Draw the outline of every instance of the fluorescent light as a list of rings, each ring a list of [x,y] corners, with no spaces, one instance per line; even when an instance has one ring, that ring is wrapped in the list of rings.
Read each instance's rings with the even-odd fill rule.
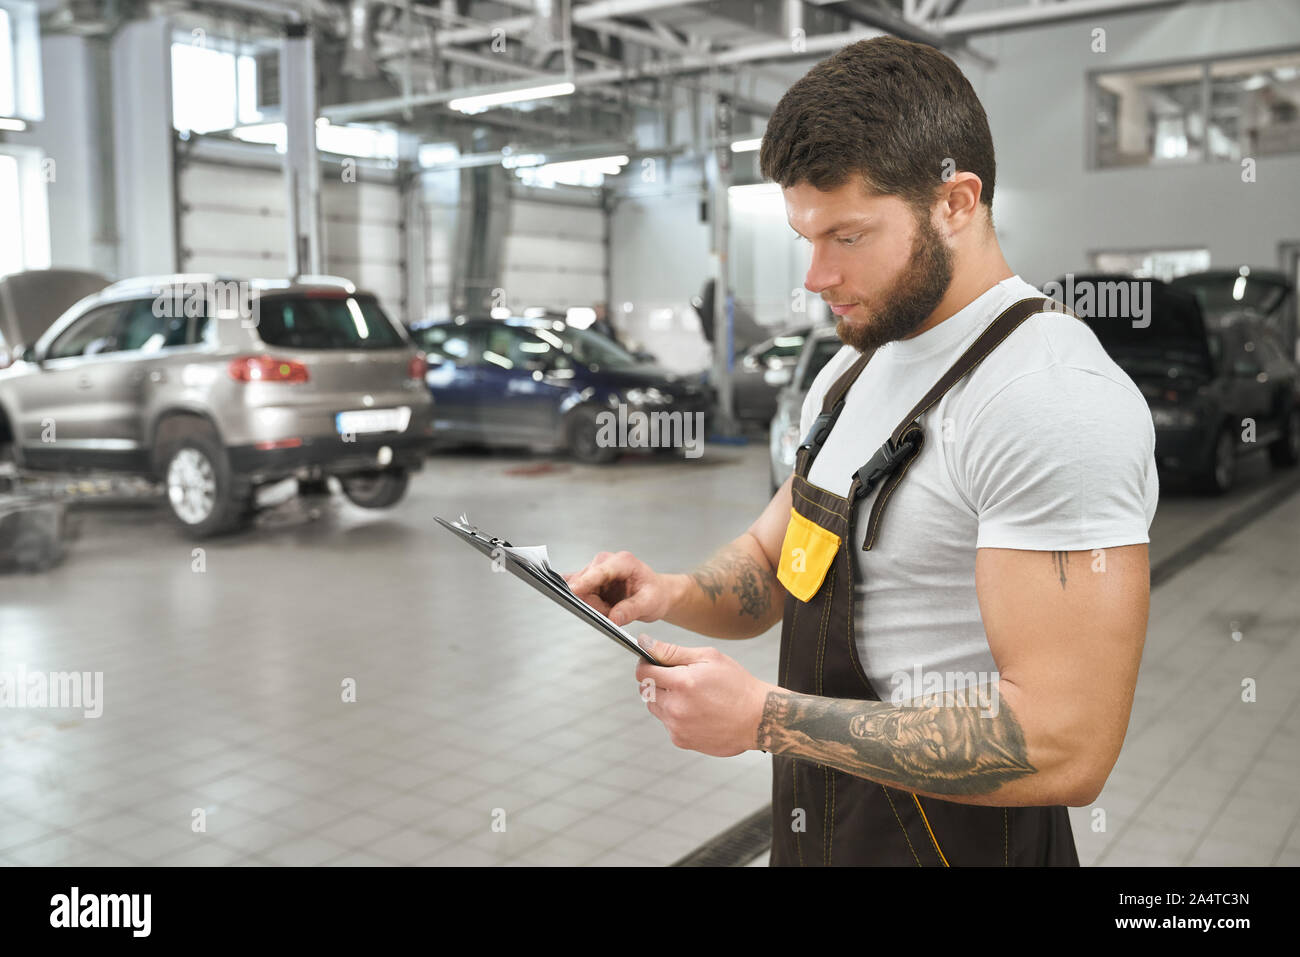
[[[730,149],[734,153],[760,150],[762,138],[755,138],[735,141],[731,143]]]
[[[619,175],[629,160],[628,155],[618,155],[579,160],[549,163],[538,166],[516,168],[515,173],[526,184],[551,188],[557,183],[578,186],[596,187],[603,183],[603,177]]]
[[[447,104],[451,109],[468,114],[478,113],[495,106],[572,94],[575,90],[574,83],[566,82],[533,87],[522,88],[481,95],[453,99]]]
[[[451,162],[459,157],[459,150],[453,144],[439,143],[429,143],[418,146],[418,164],[424,168]]]
[[[494,319],[503,319],[511,317],[512,313],[508,307],[500,306],[491,308],[490,313],[490,317]]]
[[[20,132],[27,130],[27,126],[26,122],[20,119],[10,118],[0,118],[0,130]]]
[[[730,196],[736,199],[762,199],[768,197],[778,197],[782,195],[781,187],[775,183],[761,183],[731,186],[727,189]]]

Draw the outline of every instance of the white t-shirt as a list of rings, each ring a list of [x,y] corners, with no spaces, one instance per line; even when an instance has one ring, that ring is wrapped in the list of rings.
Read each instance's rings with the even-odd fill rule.
[[[858,503],[851,549],[857,558],[856,641],[863,667],[881,700],[889,701],[897,673],[994,672],[974,583],[976,548],[990,547],[1050,551],[1092,550],[1147,542],[1158,494],[1153,421],[1147,403],[1133,381],[1110,359],[1087,324],[1065,313],[1042,312],[1026,320],[921,418],[926,441],[884,511],[876,543],[867,553],[861,548],[876,490]],[[847,394],[845,408],[807,475],[811,483],[841,496],[847,494],[852,474],[868,461],[898,423],[983,329],[1014,301],[1044,295],[1016,275],[996,284],[947,320],[909,340],[890,342],[878,350]],[[806,435],[829,389],[860,354],[844,345],[817,376],[803,405],[800,435]]]

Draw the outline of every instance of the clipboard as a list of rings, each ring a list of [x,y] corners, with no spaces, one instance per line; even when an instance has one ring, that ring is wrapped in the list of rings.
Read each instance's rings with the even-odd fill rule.
[[[638,644],[636,637],[576,596],[561,575],[551,568],[546,558],[544,546],[519,548],[500,538],[484,535],[462,515],[458,521],[450,521],[435,515],[435,521],[482,554],[494,560],[500,558],[504,559],[506,569],[557,604],[595,628],[625,649],[630,651],[649,663],[663,666],[661,662]]]

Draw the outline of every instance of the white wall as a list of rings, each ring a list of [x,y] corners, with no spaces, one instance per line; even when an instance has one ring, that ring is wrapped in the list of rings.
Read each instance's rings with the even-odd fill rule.
[[[690,182],[699,178],[685,173],[645,189],[637,196],[620,198],[610,215],[610,318],[622,335],[640,342],[668,367],[680,371],[698,370],[708,365],[711,353],[689,299],[699,294],[712,271],[710,260],[710,226],[699,219],[700,190]]]
[[[971,57],[956,57],[986,107],[998,161],[993,215],[1010,265],[1030,282],[1042,283],[1066,271],[1083,271],[1090,251],[1115,248],[1205,245],[1216,263],[1276,264],[1278,241],[1300,237],[1300,155],[1258,159],[1256,184],[1243,184],[1236,163],[1204,164],[1180,168],[1088,170],[1085,97],[1088,71],[1214,55],[1248,53],[1261,48],[1300,44],[1300,3],[1295,0],[1211,0],[1124,16],[1092,17],[1069,23],[978,38],[971,45],[998,61],[990,70]],[[635,329],[648,329],[651,309],[686,308],[709,274],[709,228],[698,219],[699,177],[680,159],[664,196],[622,200],[612,213],[612,306],[631,300]],[[756,208],[739,208],[732,202],[732,282],[737,298],[762,304],[758,318],[773,321],[775,297],[802,286],[806,261],[780,214]],[[664,332],[653,331],[654,345],[673,365],[708,362],[704,339],[680,322],[684,341],[674,344]],[[1092,29],[1106,29],[1107,53],[1091,53]],[[962,13],[1007,6],[1003,1],[970,0]],[[690,130],[683,114],[675,138],[683,141]]]
[[[83,268],[112,273],[116,266],[116,254],[110,225],[102,222],[105,197],[103,171],[106,161],[98,144],[97,119],[97,93],[100,81],[93,41],[73,36],[46,36],[41,43],[42,69],[45,100],[44,119],[32,125],[26,132],[7,134],[9,141],[38,149],[50,163],[46,167],[51,263],[55,267]]]
[[[172,28],[167,19],[161,18],[127,23],[114,36],[112,54],[113,91],[112,108],[117,215],[120,239],[118,267],[122,275],[166,274],[177,269],[177,244],[175,219],[170,49]]]
[[[1257,183],[1242,184],[1240,166],[1230,162],[1175,167],[1087,170],[1086,72],[1208,56],[1246,54],[1265,48],[1300,47],[1300,4],[1293,0],[1214,0],[1123,16],[1093,17],[1066,24],[979,38],[972,45],[998,60],[993,70],[971,65],[970,59],[959,60],[988,113],[998,160],[993,214],[1007,262],[1027,280],[1040,284],[1064,272],[1085,270],[1090,251],[1107,248],[1206,246],[1215,264],[1276,265],[1279,240],[1300,238],[1300,155],[1258,158]],[[1094,27],[1106,30],[1106,53],[1090,52]],[[973,11],[991,6],[983,2],[962,8]]]

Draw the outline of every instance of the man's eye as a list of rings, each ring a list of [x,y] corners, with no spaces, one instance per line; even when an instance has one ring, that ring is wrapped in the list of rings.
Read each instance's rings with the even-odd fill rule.
[[[861,235],[854,235],[856,236],[838,238],[838,240],[842,245],[851,246],[855,245],[860,236]]]

